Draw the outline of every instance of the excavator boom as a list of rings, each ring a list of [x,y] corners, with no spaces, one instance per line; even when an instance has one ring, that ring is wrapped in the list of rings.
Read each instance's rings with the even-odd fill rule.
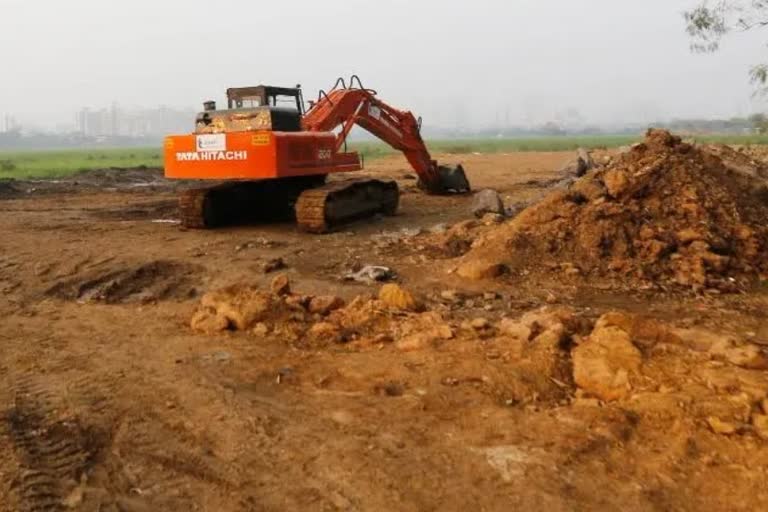
[[[399,110],[378,99],[375,91],[361,87],[357,88],[346,88],[334,89],[327,93],[321,93],[319,99],[303,117],[302,126],[305,131],[314,132],[330,132],[342,127],[337,136],[336,151],[340,150],[352,128],[356,125],[361,127],[393,148],[402,152],[418,176],[421,188],[430,193],[437,194],[451,192],[463,193],[469,191],[470,187],[461,165],[454,168],[439,165],[432,158],[421,136],[421,128],[420,123],[411,112]]]

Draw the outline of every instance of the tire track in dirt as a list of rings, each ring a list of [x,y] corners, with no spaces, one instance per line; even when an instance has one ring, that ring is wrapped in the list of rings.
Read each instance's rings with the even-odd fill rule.
[[[59,419],[57,407],[59,401],[52,390],[33,376],[24,375],[15,384],[13,405],[5,414],[5,425],[13,445],[22,470],[18,480],[16,490],[22,510],[33,512],[53,512],[65,510],[65,503],[86,473],[97,461],[109,443],[106,433],[81,423],[76,419]]]
[[[8,296],[8,295],[22,286],[21,282],[18,278],[18,273],[19,263],[14,259],[1,255],[0,256],[0,295]]]
[[[117,265],[113,268],[83,274],[68,280],[60,281],[45,292],[46,296],[67,300],[74,300],[81,303],[100,302],[111,304],[137,302],[145,302],[175,298],[187,298],[194,292],[193,277],[199,271],[198,267],[173,261],[159,260],[135,265]],[[81,268],[89,266],[90,261],[86,260],[75,267],[74,273],[78,274]]]
[[[131,418],[116,435],[115,444],[129,456],[132,462],[139,463],[149,471],[143,475],[143,482],[151,482],[151,487],[157,489],[178,487],[178,483],[189,477],[200,482],[225,491],[233,489],[239,485],[235,469],[220,461],[208,453],[198,440],[190,439],[182,427],[167,425],[159,414],[147,409],[141,418]]]
[[[17,503],[13,509],[28,512],[57,512],[80,506],[109,505],[127,499],[144,504],[151,510],[194,510],[205,496],[224,496],[239,486],[236,471],[226,463],[218,460],[205,448],[206,444],[191,434],[180,419],[171,418],[155,404],[129,396],[141,388],[153,390],[158,397],[167,396],[166,389],[150,380],[127,386],[117,376],[93,370],[97,363],[96,355],[80,353],[47,364],[33,373],[11,374],[0,372],[6,392],[2,394],[7,407],[1,417],[0,437],[10,449],[11,460],[5,462],[17,476],[11,491]]]

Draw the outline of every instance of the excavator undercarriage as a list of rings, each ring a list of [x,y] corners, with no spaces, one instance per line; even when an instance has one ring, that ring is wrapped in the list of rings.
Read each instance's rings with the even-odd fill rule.
[[[419,177],[419,188],[430,194],[463,193],[470,190],[463,168],[440,165],[432,159],[420,135],[421,123],[410,112],[397,110],[378,99],[375,91],[363,88],[358,78],[353,76],[349,88],[341,78],[329,92],[321,92],[305,113],[301,88],[283,88],[263,86],[231,89],[227,91],[228,109],[217,110],[214,102],[206,102],[204,111],[198,115],[194,134],[167,137],[165,143],[166,176],[170,178],[216,180],[211,186],[199,186],[181,192],[179,203],[181,223],[188,228],[212,228],[255,220],[270,220],[294,218],[301,229],[315,233],[324,233],[348,222],[378,214],[395,215],[399,201],[399,190],[395,181],[372,179],[327,180],[329,174],[362,170],[362,159],[356,152],[346,152],[346,139],[353,126],[361,127],[403,153]]]
[[[179,198],[180,218],[183,226],[190,228],[208,229],[247,222],[285,220],[294,218],[299,228],[311,233],[325,233],[350,222],[377,214],[395,215],[399,202],[399,190],[396,182],[390,180],[354,179],[325,183],[325,175],[298,178],[285,178],[265,181],[227,182],[213,186],[192,188],[182,191]]]
[[[399,202],[399,190],[395,181],[369,180],[348,180],[327,184],[323,186],[305,191],[299,197],[295,208],[297,225],[303,230],[315,233],[324,233],[349,222],[379,214],[391,216],[396,213]]]

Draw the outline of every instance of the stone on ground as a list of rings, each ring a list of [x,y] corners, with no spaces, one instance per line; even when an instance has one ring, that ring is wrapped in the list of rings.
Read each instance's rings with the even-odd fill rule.
[[[291,293],[290,284],[290,280],[286,274],[280,274],[271,280],[270,288],[271,292],[276,295],[287,295]]]
[[[457,270],[457,274],[461,277],[472,280],[479,280],[492,279],[503,275],[507,269],[503,264],[482,259],[472,259],[461,264]]]
[[[505,206],[498,192],[492,189],[485,189],[476,193],[473,197],[471,208],[472,213],[478,218],[480,218],[489,213],[501,215],[505,215]]]
[[[379,300],[387,306],[391,308],[407,311],[417,311],[423,308],[420,301],[409,291],[397,284],[391,283],[383,286],[379,293]]]
[[[214,334],[228,329],[229,323],[225,317],[217,315],[216,311],[208,308],[205,308],[198,311],[194,314],[190,322],[190,327],[194,330],[206,334]]]
[[[580,344],[572,350],[573,368],[573,377],[576,384],[588,394],[606,401],[612,401],[626,397],[632,388],[631,382],[632,378],[639,370],[642,360],[642,356],[639,350],[633,344],[629,333],[621,327],[603,324],[596,326],[592,333]]]
[[[201,309],[214,311],[216,315],[225,319],[231,327],[237,330],[247,330],[256,323],[263,320],[275,307],[276,300],[272,294],[249,287],[232,287],[227,289],[206,293],[201,300]]]
[[[308,308],[310,313],[317,314],[326,315],[335,310],[342,308],[345,304],[344,300],[337,296],[329,295],[325,296],[319,296],[313,297],[309,303],[309,307]]]

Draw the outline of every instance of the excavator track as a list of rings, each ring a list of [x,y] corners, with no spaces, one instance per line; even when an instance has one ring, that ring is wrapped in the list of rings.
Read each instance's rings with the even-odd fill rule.
[[[213,222],[209,215],[206,219],[206,201],[211,188],[196,188],[182,191],[179,196],[179,214],[181,223],[184,227],[196,229],[204,229],[208,227],[212,227]]]
[[[324,233],[351,221],[372,216],[378,213],[386,215],[395,215],[399,202],[399,190],[395,181],[372,180],[348,180],[331,183],[324,186],[306,190],[300,195],[295,206],[296,219],[299,228],[305,231],[315,233]]]
[[[184,227],[194,229],[208,229],[254,221],[288,220],[293,216],[293,207],[302,191],[324,185],[325,176],[307,176],[259,181],[236,181],[205,187],[200,187],[184,190],[180,193],[178,204],[180,221]]]

